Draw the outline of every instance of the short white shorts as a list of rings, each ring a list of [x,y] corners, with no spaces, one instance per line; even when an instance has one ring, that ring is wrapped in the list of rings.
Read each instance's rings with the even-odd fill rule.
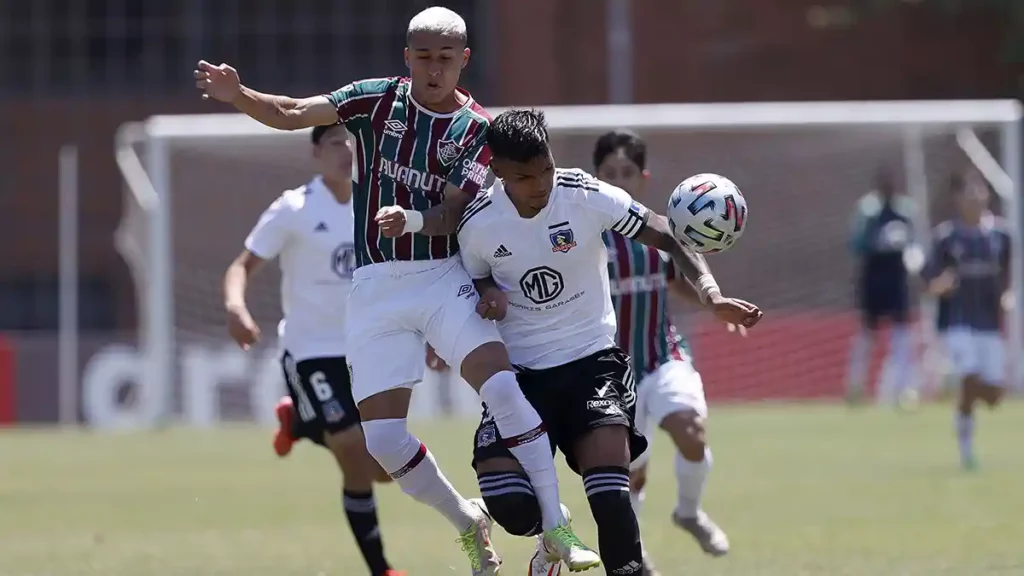
[[[347,356],[352,373],[353,398],[357,403],[375,394],[395,388],[410,387],[422,379],[425,353],[423,341],[430,343],[440,357],[456,370],[468,354],[484,343],[501,340],[496,325],[477,316],[475,308],[479,297],[471,280],[458,256],[444,260],[407,262],[388,262],[361,267],[355,271],[348,307],[347,330]]]
[[[673,360],[663,364],[643,378],[637,388],[636,417],[636,427],[647,438],[649,445],[647,450],[641,457],[634,461],[631,467],[636,469],[646,464],[652,449],[654,433],[666,416],[678,412],[694,412],[703,418],[707,417],[708,410],[701,377],[690,362]]]
[[[942,333],[948,355],[956,375],[961,377],[971,375],[976,375],[987,384],[1001,386],[1006,382],[1008,370],[1005,353],[1005,341],[1001,333],[990,331],[978,331],[967,328],[952,328]]]

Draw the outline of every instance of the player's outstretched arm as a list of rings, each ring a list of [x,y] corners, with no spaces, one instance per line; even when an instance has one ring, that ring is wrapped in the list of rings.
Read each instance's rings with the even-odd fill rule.
[[[237,71],[229,65],[223,63],[216,65],[201,60],[194,71],[196,87],[203,91],[203,98],[210,98],[231,104],[238,110],[263,124],[273,128],[284,130],[293,130],[331,124],[338,122],[338,114],[336,106],[324,95],[305,98],[296,98],[280,95],[265,94],[242,85]]]
[[[231,336],[243,349],[247,349],[260,339],[260,330],[248,310],[246,300],[246,293],[249,277],[262,268],[266,261],[246,249],[228,266],[223,281],[224,304],[228,319],[228,329]]]
[[[678,242],[671,233],[667,218],[650,211],[646,225],[635,238],[639,242],[658,249],[670,255],[680,275],[695,287],[701,287],[702,278],[706,281],[714,281],[713,275],[705,258],[700,254],[691,250],[687,249]],[[706,299],[708,295],[703,293],[702,300]]]
[[[667,218],[661,215],[649,212],[646,224],[633,238],[640,242],[668,253],[671,257],[680,275],[695,289],[699,300],[721,320],[727,323],[743,327],[753,327],[760,319],[763,313],[754,305],[745,301],[723,296],[705,258],[700,254],[686,248],[677,241],[671,233]]]
[[[668,285],[671,291],[682,299],[690,303],[701,305],[703,305],[700,295],[690,282],[682,279],[670,281]]]

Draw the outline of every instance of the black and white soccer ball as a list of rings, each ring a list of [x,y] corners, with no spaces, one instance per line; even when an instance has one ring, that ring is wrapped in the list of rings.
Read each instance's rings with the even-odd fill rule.
[[[747,221],[747,207],[745,199],[738,187],[731,180],[716,174],[705,173],[692,176],[679,184],[671,194],[667,210],[667,214],[674,237],[684,245],[699,253],[713,253],[729,250],[742,235]]]

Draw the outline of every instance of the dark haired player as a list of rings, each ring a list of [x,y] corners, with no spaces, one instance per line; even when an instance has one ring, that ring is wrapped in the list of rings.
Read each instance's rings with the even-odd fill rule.
[[[629,353],[638,383],[636,411],[637,428],[651,441],[655,426],[666,431],[676,446],[675,466],[678,500],[671,517],[675,524],[692,535],[706,553],[716,556],[725,555],[730,550],[727,535],[701,510],[700,502],[706,480],[712,464],[711,450],[706,443],[704,423],[708,415],[702,380],[692,363],[687,342],[673,324],[668,308],[668,290],[688,300],[699,302],[699,297],[691,285],[680,277],[672,260],[663,252],[614,232],[606,231],[603,236],[608,252],[608,270],[610,290],[617,317],[619,347]],[[649,176],[646,166],[647,146],[643,139],[631,131],[619,130],[605,133],[595,142],[593,160],[598,179],[625,190],[635,197],[644,195]],[[634,462],[630,473],[632,502],[638,517],[645,493],[648,449],[644,456]],[[645,555],[645,567],[649,576],[657,573]]]
[[[510,109],[493,120],[487,139],[497,182],[469,205],[458,229],[464,263],[480,292],[480,315],[497,320],[522,389],[548,427],[552,448],[562,451],[571,469],[581,475],[597,528],[602,562],[608,575],[644,574],[639,528],[630,500],[629,465],[648,445],[634,425],[635,381],[629,357],[615,344],[616,318],[609,292],[606,248],[601,236],[607,229],[668,252],[686,279],[704,287],[702,298],[720,319],[751,327],[760,319],[760,310],[747,302],[723,298],[703,257],[682,248],[671,235],[665,217],[652,213],[623,190],[600,181],[580,170],[556,169],[542,112]],[[538,534],[539,509],[525,477],[493,423],[490,404],[485,402],[484,415],[477,431],[473,462],[484,499],[494,519],[512,534],[525,536]],[[541,540],[537,556],[551,555]]]
[[[909,401],[915,399],[913,345],[910,324],[910,275],[920,272],[921,251],[914,242],[913,225],[914,206],[911,199],[898,191],[892,172],[882,168],[876,175],[875,189],[858,200],[854,215],[850,247],[857,261],[857,302],[861,312],[861,329],[855,336],[851,347],[847,397],[851,403],[858,403],[863,397],[869,377],[872,349],[883,321],[887,320],[891,323],[889,351],[878,384],[877,400],[881,404]],[[907,264],[917,264],[915,269]]]
[[[485,145],[489,117],[468,93],[456,86],[470,56],[464,19],[446,8],[431,7],[416,15],[408,24],[405,57],[411,77],[356,81],[330,94],[301,99],[260,93],[240,84],[237,72],[229,66],[200,62],[193,76],[205,96],[233,104],[238,110],[271,127],[290,130],[342,122],[355,137],[357,159],[356,187],[354,194],[356,264],[347,325],[347,355],[367,449],[407,494],[444,515],[460,533],[459,541],[470,560],[474,575],[494,576],[501,564],[489,537],[490,524],[485,509],[461,496],[444,476],[426,446],[408,431],[407,419],[412,387],[421,379],[424,337],[448,365],[459,367],[460,373],[491,407],[496,424],[529,477],[540,502],[546,540],[570,566],[581,567],[598,562],[597,554],[585,547],[567,526],[559,500],[556,470],[540,417],[519,389],[496,327],[476,315],[477,292],[460,262],[455,229],[467,205],[485,183],[489,154]]]
[[[1010,283],[1010,239],[1005,224],[989,211],[989,189],[979,174],[972,173],[964,177],[953,177],[951,189],[957,205],[957,218],[940,224],[935,230],[933,251],[925,273],[929,292],[939,298],[938,329],[944,340],[953,366],[962,381],[956,413],[956,428],[962,467],[968,469],[976,468],[974,449],[974,407],[980,401],[994,408],[1002,399],[1007,368],[1005,362],[1005,344],[1001,331],[1003,313],[1011,302]]]
[[[393,570],[384,555],[373,493],[373,481],[389,482],[390,478],[367,453],[344,354],[346,309],[354,265],[351,167],[353,151],[344,125],[316,127],[312,133],[313,155],[319,174],[304,186],[284,192],[263,214],[245,241],[245,248],[229,267],[224,277],[224,294],[230,335],[246,350],[260,338],[259,329],[247,308],[245,295],[248,279],[268,261],[278,257],[281,269],[281,303],[284,315],[278,329],[283,350],[281,362],[289,392],[276,409],[281,425],[274,439],[274,449],[281,457],[289,453],[295,441],[304,437],[332,451],[342,472],[342,503],[354,535],[372,576],[400,576],[406,573]]]

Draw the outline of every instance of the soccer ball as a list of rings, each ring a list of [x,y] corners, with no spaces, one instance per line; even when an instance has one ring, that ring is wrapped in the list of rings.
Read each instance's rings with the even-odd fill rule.
[[[699,253],[712,253],[727,250],[741,237],[746,225],[747,209],[745,198],[733,182],[720,175],[706,173],[692,176],[679,184],[671,194],[667,210],[667,214],[673,236],[685,246]]]

